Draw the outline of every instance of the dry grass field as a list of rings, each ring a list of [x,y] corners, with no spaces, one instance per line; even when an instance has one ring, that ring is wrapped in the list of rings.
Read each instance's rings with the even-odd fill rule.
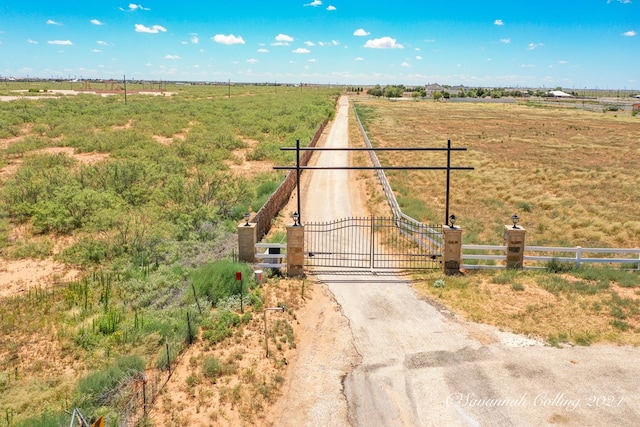
[[[640,180],[640,120],[629,113],[596,113],[567,108],[529,104],[401,102],[354,97],[354,104],[374,147],[445,147],[449,138],[453,147],[466,147],[467,151],[452,153],[452,166],[474,166],[474,171],[452,171],[450,211],[458,216],[465,243],[503,244],[504,226],[515,211],[527,231],[527,245],[640,248],[640,200],[637,185]],[[422,295],[439,301],[463,317],[542,339],[554,345],[605,343],[640,345],[640,278],[637,272],[588,268],[553,273],[537,271],[466,271],[459,277],[444,277],[437,271],[416,276],[415,287]],[[443,224],[445,217],[445,171],[388,171],[387,175],[404,212],[425,222]],[[382,165],[446,166],[445,152],[378,152]],[[371,213],[378,215],[390,214],[373,174],[363,172],[358,176],[365,178]],[[356,125],[351,124],[351,140],[357,145],[360,138]],[[366,155],[355,153],[356,162],[366,162]],[[435,287],[434,282],[444,280],[444,287]]]
[[[475,171],[453,171],[451,177],[450,213],[455,213],[464,229],[464,242],[483,244],[502,244],[503,224],[510,224],[510,216],[516,211],[521,217],[521,225],[527,229],[527,243],[534,245],[597,247],[640,247],[640,200],[637,185],[640,180],[640,119],[625,111],[617,115],[588,112],[576,109],[507,104],[366,101],[357,99],[356,105],[373,144],[385,147],[417,146],[428,147],[446,147],[447,140],[451,139],[453,147],[466,147],[469,151],[452,153],[452,166],[473,166]],[[392,185],[404,210],[424,221],[443,224],[445,216],[445,172],[441,171],[387,172]],[[403,165],[446,166],[445,152],[410,153],[390,152],[379,154],[382,164]]]

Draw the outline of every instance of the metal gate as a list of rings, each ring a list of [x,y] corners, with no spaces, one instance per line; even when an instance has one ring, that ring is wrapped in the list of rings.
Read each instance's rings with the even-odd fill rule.
[[[406,217],[387,218],[381,217],[366,217],[364,218],[348,218],[327,222],[313,222],[305,223],[305,265],[315,267],[331,267],[381,269],[432,269],[441,267],[442,226],[429,226]]]

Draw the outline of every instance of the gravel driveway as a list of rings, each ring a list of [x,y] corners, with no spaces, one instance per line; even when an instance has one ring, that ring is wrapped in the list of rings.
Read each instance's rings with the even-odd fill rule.
[[[557,348],[487,326],[464,321],[437,304],[421,299],[413,290],[407,277],[388,273],[336,271],[315,271],[310,274],[313,290],[308,312],[301,319],[301,332],[297,358],[290,365],[290,377],[283,395],[274,408],[273,417],[275,424],[289,426],[534,426],[636,426],[640,424],[640,353],[637,348],[601,346]],[[350,184],[348,171],[307,171],[304,175],[303,221],[325,221],[361,214],[363,203]],[[343,97],[325,146],[348,146],[348,103]],[[321,152],[316,164],[348,164],[347,152]]]

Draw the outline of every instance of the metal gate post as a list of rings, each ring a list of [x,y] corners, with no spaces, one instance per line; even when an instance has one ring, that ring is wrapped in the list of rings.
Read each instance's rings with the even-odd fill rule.
[[[375,217],[371,217],[370,232],[370,269],[374,269],[375,267],[375,239]]]

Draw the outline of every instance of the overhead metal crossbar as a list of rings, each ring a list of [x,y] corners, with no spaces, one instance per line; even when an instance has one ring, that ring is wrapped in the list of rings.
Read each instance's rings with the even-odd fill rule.
[[[402,147],[398,148],[382,147],[339,147],[335,148],[327,147],[300,147],[300,141],[296,139],[296,147],[281,147],[281,151],[296,151],[296,166],[274,166],[273,169],[280,170],[296,170],[297,204],[298,221],[302,220],[300,188],[300,174],[302,170],[444,170],[447,172],[446,183],[446,199],[445,220],[442,224],[448,224],[449,220],[450,178],[450,172],[453,170],[474,170],[474,167],[455,166],[451,166],[451,151],[466,151],[467,148],[460,147],[452,148],[450,139],[447,142],[447,147]],[[447,162],[446,166],[300,166],[300,151],[447,151]]]

